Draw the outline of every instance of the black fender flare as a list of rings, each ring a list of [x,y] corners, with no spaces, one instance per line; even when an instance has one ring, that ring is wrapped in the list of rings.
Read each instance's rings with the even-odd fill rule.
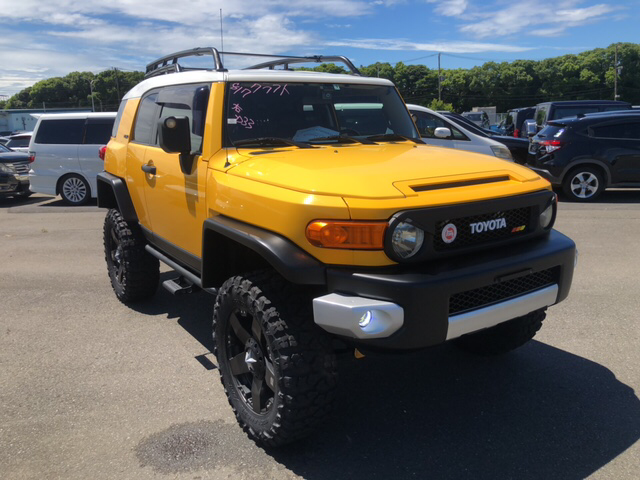
[[[314,285],[326,285],[326,266],[291,241],[278,234],[222,215],[206,219],[203,225],[203,242],[201,279],[203,288],[216,287],[216,255],[224,255],[224,251],[216,252],[216,243],[220,244],[221,237],[237,243],[255,252],[287,280],[295,284]]]
[[[126,221],[131,222],[138,222],[138,218],[125,181],[121,178],[106,172],[102,172],[97,175],[97,203],[99,208],[117,208],[123,216]]]

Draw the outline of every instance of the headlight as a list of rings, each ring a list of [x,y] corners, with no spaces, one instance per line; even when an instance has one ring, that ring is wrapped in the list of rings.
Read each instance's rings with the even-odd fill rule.
[[[513,157],[512,157],[511,153],[507,147],[502,145],[493,145],[492,144],[491,149],[496,157],[504,159],[511,161],[513,161]]]
[[[554,198],[542,212],[540,215],[540,226],[544,229],[548,229],[551,225],[554,217],[554,213],[556,202],[557,197],[554,196]]]
[[[396,255],[402,259],[406,259],[416,254],[420,249],[423,243],[424,237],[424,231],[418,227],[406,222],[400,222],[395,228],[393,232],[391,241],[393,250]]]
[[[0,172],[15,174],[16,172],[14,168],[9,166],[2,163],[0,163]]]

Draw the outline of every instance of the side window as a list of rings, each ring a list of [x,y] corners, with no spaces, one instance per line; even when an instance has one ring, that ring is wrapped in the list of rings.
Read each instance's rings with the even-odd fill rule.
[[[458,140],[469,140],[462,132],[452,125],[433,115],[426,112],[414,111],[410,113],[415,116],[415,122],[422,138],[435,138],[435,128],[444,127],[450,129],[452,133],[452,138]]]
[[[122,100],[119,107],[113,126],[113,128],[111,134],[112,137],[116,137],[119,127],[120,122],[126,107],[127,101],[128,100]]]
[[[546,116],[547,108],[549,108],[545,105],[543,106],[539,106],[536,111],[535,114],[535,119],[536,123],[538,126],[542,126],[545,124],[546,120]]]
[[[640,140],[640,123],[622,123],[603,125],[595,126],[590,129],[590,133],[592,137],[600,138],[623,139],[627,139]]]
[[[113,119],[88,119],[85,129],[85,133],[84,144],[102,145],[106,145],[109,141],[113,127]]]
[[[155,139],[152,139],[155,123],[158,117],[157,111],[158,107],[156,101],[158,94],[157,92],[150,94],[143,98],[139,106],[135,122],[133,138],[135,142],[149,145],[151,144],[155,144]]]
[[[34,143],[39,144],[82,144],[85,119],[66,119],[62,120],[54,119],[49,120],[42,120],[39,126]]]
[[[202,149],[207,108],[210,90],[209,85],[196,84],[198,85],[182,85],[163,88],[158,94],[156,101],[160,108],[160,113],[159,118],[164,119],[171,116],[183,116],[188,118],[190,127],[191,137],[191,151],[195,153],[201,153]],[[157,140],[153,143],[157,144]]]

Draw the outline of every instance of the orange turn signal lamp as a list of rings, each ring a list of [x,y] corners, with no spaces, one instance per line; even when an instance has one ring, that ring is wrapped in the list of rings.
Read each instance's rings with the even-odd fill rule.
[[[379,250],[383,249],[385,231],[387,227],[387,222],[367,222],[345,221],[317,220],[312,222],[307,226],[306,233],[306,237],[311,244],[318,247],[350,249]]]

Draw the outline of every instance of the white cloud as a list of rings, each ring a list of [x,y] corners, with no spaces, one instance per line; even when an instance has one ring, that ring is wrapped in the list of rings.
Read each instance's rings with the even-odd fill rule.
[[[600,4],[582,8],[578,8],[579,2],[572,0],[564,0],[557,2],[539,2],[535,4],[535,12],[532,12],[532,6],[525,3],[516,3],[503,9],[489,13],[477,14],[483,20],[473,23],[469,23],[460,27],[460,31],[482,38],[490,36],[504,36],[524,32],[528,34],[540,36],[555,36],[564,33],[567,29],[584,25],[603,19],[607,15],[617,9],[609,4]]]
[[[455,53],[459,54],[466,53],[501,52],[517,53],[532,50],[532,48],[490,43],[467,42],[418,43],[409,41],[405,39],[344,39],[340,40],[324,42],[328,46],[350,47],[377,50],[426,51],[448,53]]]
[[[429,3],[434,4],[438,4],[434,10],[435,12],[445,16],[458,16],[464,13],[467,9],[469,5],[469,0],[425,0]]]

